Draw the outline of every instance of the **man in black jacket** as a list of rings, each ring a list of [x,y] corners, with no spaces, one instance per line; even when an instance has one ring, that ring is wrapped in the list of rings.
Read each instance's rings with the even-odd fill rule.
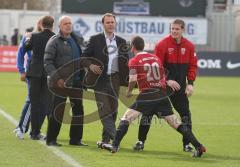
[[[53,17],[49,16],[46,16],[42,18],[42,22],[43,30],[42,32],[33,33],[30,39],[26,41],[26,50],[32,50],[33,52],[29,66],[29,67],[26,74],[29,79],[30,85],[30,92],[31,114],[31,128],[32,126],[31,135],[31,139],[35,140],[39,140],[41,138],[40,131],[42,123],[41,124],[40,114],[44,114],[46,115],[50,113],[48,111],[51,107],[51,95],[49,91],[48,92],[47,81],[47,77],[44,71],[44,65],[43,63],[45,47],[48,41],[54,34],[52,31],[54,21]],[[47,109],[41,110],[42,106],[46,106]],[[47,110],[48,113],[40,113],[44,111],[45,111]]]
[[[118,101],[119,89],[121,85],[127,85],[128,68],[127,64],[128,60],[128,48],[125,40],[114,33],[116,25],[116,20],[114,15],[110,13],[107,13],[102,16],[102,21],[104,32],[98,34],[91,37],[82,55],[89,60],[83,61],[83,65],[89,69],[88,74],[86,80],[91,82],[90,86],[93,86],[98,109],[99,116],[103,125],[102,140],[96,144],[101,148],[103,143],[109,143],[111,138],[113,140],[115,136],[116,130],[115,124],[117,116],[118,105]],[[97,75],[97,79],[95,83],[88,78],[95,78],[90,75]]]
[[[49,85],[50,89],[54,92],[53,101],[53,107],[49,119],[47,133],[47,137],[46,144],[49,146],[61,146],[61,144],[57,143],[57,137],[60,131],[61,126],[63,119],[67,97],[71,98],[70,99],[72,110],[72,114],[70,132],[70,140],[68,144],[78,146],[87,146],[82,142],[83,130],[83,117],[84,113],[82,101],[82,97],[83,93],[82,88],[82,82],[84,71],[79,68],[79,62],[82,52],[81,46],[83,42],[83,38],[81,38],[72,33],[72,19],[68,16],[62,16],[59,20],[59,24],[60,32],[49,40],[46,47],[44,59],[44,66],[49,78]],[[65,112],[66,115],[70,113]]]

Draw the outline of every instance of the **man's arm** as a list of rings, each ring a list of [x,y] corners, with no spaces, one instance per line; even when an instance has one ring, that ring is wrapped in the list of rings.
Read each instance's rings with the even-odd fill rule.
[[[24,43],[26,38],[24,36],[20,43],[17,54],[17,67],[20,74],[21,75],[20,78],[21,81],[25,81],[26,79],[26,75],[24,65],[25,59],[24,57],[26,52],[24,47],[25,47]]]
[[[86,47],[83,51],[82,56],[80,63],[81,66],[87,68],[88,68],[95,74],[101,74],[102,72],[101,65],[99,65],[97,60],[94,59],[94,40],[92,36],[87,43]]]
[[[185,90],[185,94],[189,97],[193,94],[194,88],[193,89],[193,84],[196,78],[197,72],[197,55],[196,55],[194,46],[192,45],[190,49],[191,49],[190,52],[191,55],[190,56],[189,67],[188,68],[187,79],[188,83]]]
[[[56,68],[54,64],[55,60],[57,56],[56,53],[57,55],[57,50],[56,41],[54,39],[56,38],[49,38],[51,39],[47,42],[44,55],[44,67],[46,72],[48,76],[53,77],[54,74],[54,79],[58,79],[61,78],[59,74],[57,73]]]
[[[131,97],[132,96],[132,92],[135,87],[135,86],[137,82],[137,77],[136,70],[135,69],[131,69],[129,75],[129,82],[126,94],[126,97]]]

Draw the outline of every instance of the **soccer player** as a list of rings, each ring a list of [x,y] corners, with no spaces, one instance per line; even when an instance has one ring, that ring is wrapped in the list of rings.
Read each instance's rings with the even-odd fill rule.
[[[127,98],[132,96],[132,91],[137,82],[140,92],[136,100],[125,113],[122,118],[117,129],[117,132],[112,144],[104,144],[103,148],[115,153],[119,150],[120,143],[127,131],[130,123],[136,119],[140,114],[145,113],[155,113],[156,111],[161,112],[161,116],[167,121],[169,125],[175,129],[190,141],[195,148],[196,149],[193,155],[195,157],[201,157],[206,150],[204,146],[196,139],[190,128],[183,124],[178,121],[176,115],[174,115],[172,111],[171,104],[167,96],[163,99],[164,92],[167,92],[167,84],[174,91],[180,90],[180,85],[176,82],[169,84],[169,82],[165,80],[165,76],[163,68],[160,59],[156,56],[143,51],[144,47],[144,41],[141,37],[137,36],[132,39],[132,46],[131,50],[135,56],[129,62],[129,67],[130,71],[129,76],[129,85],[126,94]]]

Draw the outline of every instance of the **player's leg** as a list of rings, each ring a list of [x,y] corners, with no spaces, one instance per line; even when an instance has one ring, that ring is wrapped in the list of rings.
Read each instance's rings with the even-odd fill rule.
[[[172,115],[165,116],[164,118],[168,123],[171,126],[175,129],[180,133],[181,133],[183,137],[189,140],[192,145],[196,148],[196,153],[195,151],[193,157],[201,157],[204,151],[205,153],[206,151],[205,147],[196,139],[196,138],[189,127],[183,124],[177,119],[176,115],[172,114]]]
[[[125,113],[121,119],[121,120],[117,129],[115,138],[114,139],[112,145],[108,144],[103,144],[103,148],[108,150],[112,152],[113,153],[117,152],[119,148],[119,146],[123,138],[127,132],[128,130],[129,124],[135,120],[141,113],[133,109],[128,109]]]
[[[133,147],[133,150],[136,151],[140,151],[144,149],[144,144],[147,137],[147,135],[149,131],[150,128],[153,115],[143,114],[141,118],[138,132],[138,140]]]
[[[175,109],[179,114],[181,118],[182,123],[187,126],[191,129],[192,129],[192,125],[191,114],[189,107],[189,101],[187,97],[184,93],[180,94],[175,94],[172,96],[171,97],[171,101]],[[187,152],[189,152],[193,150],[193,148],[189,145],[190,141],[186,138],[184,136],[182,140],[183,142],[183,150]]]

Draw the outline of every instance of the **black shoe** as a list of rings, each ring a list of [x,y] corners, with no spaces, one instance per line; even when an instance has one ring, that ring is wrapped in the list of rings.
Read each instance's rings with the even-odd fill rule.
[[[144,143],[141,141],[140,141],[136,142],[137,143],[133,146],[133,150],[136,151],[143,151],[144,147]]]
[[[189,145],[184,145],[183,147],[183,151],[186,152],[193,152],[194,149]]]
[[[205,147],[201,145],[201,146],[197,148],[195,152],[193,153],[193,157],[198,158],[200,158],[205,151],[206,153],[206,148]]]
[[[30,139],[35,140],[40,140],[41,138],[40,134],[36,135],[32,134],[31,136],[30,134]]]
[[[103,149],[102,145],[103,147],[103,144],[110,144],[108,142],[98,141],[97,142],[97,147]]]
[[[89,146],[81,141],[78,142],[69,142],[69,145],[80,146]]]
[[[55,141],[50,141],[52,142],[46,142],[46,145],[51,146],[58,146],[56,147],[63,146]]]
[[[41,134],[36,135],[32,134],[28,135],[30,136],[30,139],[35,140],[42,140],[42,141],[46,140],[46,136],[40,133]]]
[[[114,153],[118,152],[119,148],[118,146],[114,146],[110,144],[104,144],[103,143],[102,148],[107,150],[111,152],[112,153]]]

